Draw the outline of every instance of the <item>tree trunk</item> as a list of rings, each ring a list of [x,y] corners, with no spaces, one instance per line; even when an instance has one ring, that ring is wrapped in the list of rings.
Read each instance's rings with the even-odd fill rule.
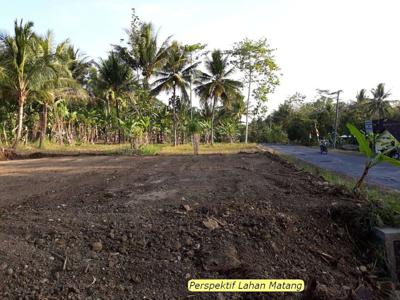
[[[215,109],[216,99],[217,101],[216,96],[214,96],[213,101],[212,107],[212,111],[211,128],[211,145],[215,144],[214,143],[214,125],[215,113]]]
[[[246,106],[246,123],[245,138],[245,142],[247,145],[248,141],[248,124],[249,106],[251,90],[252,72],[251,68],[250,70],[249,77],[248,90],[248,94]]]
[[[8,145],[8,139],[6,129],[6,122],[4,122],[3,125],[3,133],[2,131],[4,138],[4,143],[7,147]]]
[[[58,141],[58,144],[62,145],[64,141],[64,120],[62,118],[58,118],[57,121],[57,133],[56,133]]]
[[[12,147],[15,149],[17,146],[20,140],[22,135],[23,119],[24,108],[25,100],[25,96],[23,92],[21,90],[19,97],[19,102],[18,100],[19,105],[18,118],[18,125],[17,134]]]
[[[47,108],[47,104],[45,103],[44,102],[42,112],[41,129],[39,143],[39,148],[42,148],[44,140],[46,135],[47,123],[47,115],[48,117]]]
[[[106,139],[106,143],[112,143],[112,137],[110,136],[112,129],[111,131],[111,126],[110,121],[111,111],[109,95],[107,95],[106,100],[106,118],[107,120],[105,128]]]
[[[119,122],[119,116],[120,118],[119,109],[118,97],[115,98],[116,108],[117,123],[118,125],[118,143],[121,143],[121,130]]]
[[[198,155],[199,153],[200,138],[200,134],[198,133],[194,133],[193,136],[193,143],[194,151],[194,155]]]
[[[25,131],[26,129],[24,140],[24,145],[26,146],[28,141],[29,135],[29,131],[27,126],[25,126]]]
[[[370,168],[370,167],[371,166],[367,165],[364,170],[362,175],[357,182],[354,188],[354,191],[356,191],[360,190],[361,187],[365,178],[367,175]]]
[[[177,146],[177,132],[176,115],[176,85],[174,81],[173,90],[173,103],[172,101],[173,107],[173,118],[174,136],[174,146]]]

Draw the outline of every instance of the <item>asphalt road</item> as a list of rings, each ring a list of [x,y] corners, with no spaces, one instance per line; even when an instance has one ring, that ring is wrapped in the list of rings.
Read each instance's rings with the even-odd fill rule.
[[[336,151],[329,151],[328,155],[321,155],[318,148],[290,145],[263,144],[263,146],[270,148],[280,153],[292,156],[310,163],[322,168],[344,174],[352,177],[357,178],[361,175],[363,170],[365,161],[363,156],[356,153]],[[382,163],[370,170],[366,179],[367,183],[381,186],[393,189],[400,190],[400,169],[387,163]]]

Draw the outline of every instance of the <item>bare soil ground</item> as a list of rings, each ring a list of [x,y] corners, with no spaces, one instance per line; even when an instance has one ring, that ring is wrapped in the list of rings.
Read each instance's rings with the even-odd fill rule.
[[[354,241],[348,232],[354,230],[341,219],[341,212],[357,209],[352,199],[341,190],[323,183],[320,179],[298,170],[274,156],[259,153],[230,155],[130,157],[110,156],[47,158],[0,162],[0,299],[155,299],[292,299],[376,299],[380,297],[363,266],[366,262],[356,255]],[[193,278],[297,278],[306,280],[307,291],[301,294],[195,294],[187,292],[187,281]]]

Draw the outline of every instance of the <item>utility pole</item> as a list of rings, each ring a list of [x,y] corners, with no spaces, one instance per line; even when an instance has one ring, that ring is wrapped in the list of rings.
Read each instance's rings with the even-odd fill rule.
[[[334,125],[334,131],[333,146],[334,150],[336,148],[337,136],[337,129],[339,114],[339,103],[340,93],[344,91],[340,90],[334,92],[330,92],[329,90],[323,90],[317,89],[317,90],[322,96],[323,94],[331,96],[336,94],[337,98],[336,99],[336,109]]]
[[[337,128],[339,112],[339,100],[340,94],[342,91],[343,90],[339,90],[330,94],[337,94],[336,111],[334,127],[334,133],[333,148],[336,149],[337,133]]]

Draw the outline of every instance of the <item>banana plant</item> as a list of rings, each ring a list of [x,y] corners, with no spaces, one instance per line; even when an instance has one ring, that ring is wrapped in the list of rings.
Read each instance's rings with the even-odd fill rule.
[[[392,164],[392,165],[400,167],[400,161],[399,161],[386,155],[393,149],[391,148],[383,152],[375,152],[372,148],[373,143],[372,142],[374,137],[373,134],[368,135],[368,138],[365,137],[363,133],[358,130],[353,124],[348,124],[346,125],[350,132],[356,139],[359,145],[359,151],[364,154],[366,158],[364,170],[361,176],[358,180],[353,190],[356,192],[358,192],[362,186],[365,178],[367,175],[370,169],[380,163],[385,162]]]
[[[236,123],[232,121],[224,121],[226,122],[221,122],[220,126],[218,128],[219,133],[223,136],[224,136],[228,139],[230,143],[233,143],[236,138],[238,137],[239,133]]]
[[[130,119],[124,120],[119,119],[119,123],[122,128],[124,131],[126,136],[128,136],[131,144],[131,148],[137,151],[143,143],[143,133],[142,120],[137,121],[133,118],[128,118]]]
[[[202,129],[203,135],[204,133],[205,141],[207,144],[210,143],[211,131],[211,120],[207,119],[206,120],[200,121],[199,120],[199,124]]]

